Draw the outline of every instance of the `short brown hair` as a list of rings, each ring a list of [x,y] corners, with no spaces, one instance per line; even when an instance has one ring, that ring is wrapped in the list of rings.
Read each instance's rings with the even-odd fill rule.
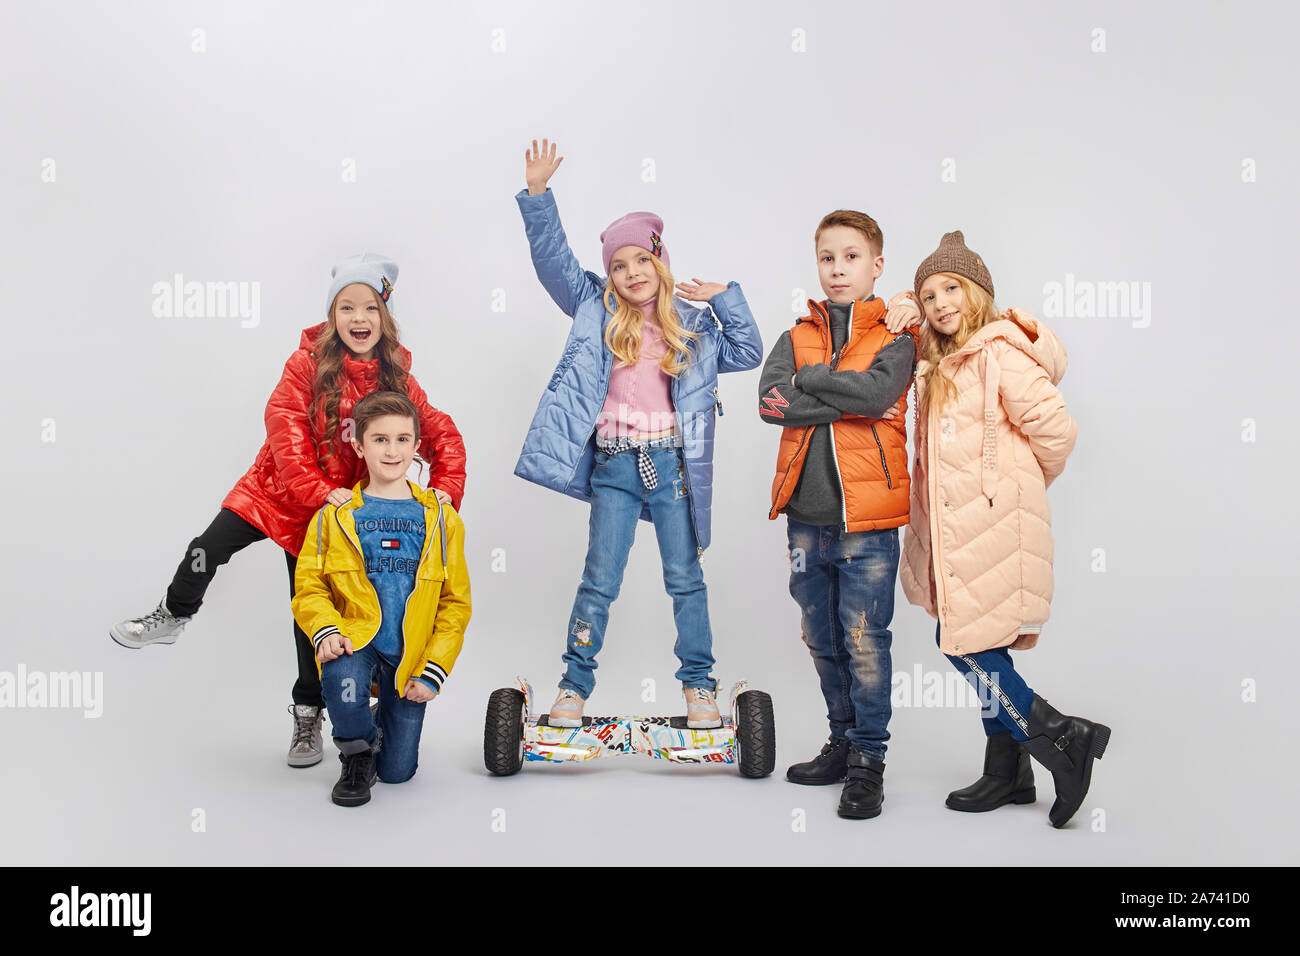
[[[883,233],[878,224],[873,218],[866,214],[855,210],[840,209],[832,212],[823,217],[816,230],[814,239],[815,243],[819,242],[821,232],[827,228],[835,226],[845,226],[856,230],[863,234],[875,256],[883,255]]]
[[[355,440],[359,443],[363,442],[366,427],[373,419],[386,415],[398,415],[408,417],[413,421],[414,441],[418,445],[420,437],[418,412],[412,401],[405,395],[392,391],[377,391],[368,394],[355,403],[352,412]]]

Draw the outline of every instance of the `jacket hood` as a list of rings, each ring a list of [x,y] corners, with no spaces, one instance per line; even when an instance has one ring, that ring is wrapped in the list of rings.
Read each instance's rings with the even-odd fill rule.
[[[976,353],[992,341],[1002,339],[1026,354],[1045,370],[1054,386],[1059,384],[1065,373],[1069,357],[1059,339],[1045,323],[1018,309],[1013,308],[1003,312],[1000,318],[989,323],[975,333],[961,349],[946,358]],[[922,358],[918,363],[917,371],[919,375],[929,371],[932,363]]]
[[[302,330],[299,347],[311,353],[314,348],[314,343],[327,323],[323,322]],[[411,366],[411,353],[405,346],[399,345],[398,352],[405,362],[405,367],[409,370]],[[357,361],[349,351],[346,357],[352,361]]]
[[[407,479],[407,483],[411,490],[414,498],[421,502],[424,507],[436,509],[440,507],[436,494],[432,489],[426,489]],[[369,477],[359,480],[353,487],[353,493],[352,506],[358,508],[362,505],[361,493],[370,483]]]

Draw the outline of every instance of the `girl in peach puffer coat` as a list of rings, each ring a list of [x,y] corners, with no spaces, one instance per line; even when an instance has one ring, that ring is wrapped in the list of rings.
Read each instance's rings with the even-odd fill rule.
[[[916,453],[911,485],[911,509],[900,576],[907,598],[939,620],[936,638],[941,650],[975,687],[982,701],[987,739],[984,773],[976,783],[948,795],[948,808],[977,812],[1035,801],[1031,756],[1052,772],[1057,796],[1048,818],[1054,827],[1062,827],[1081,806],[1089,787],[1093,760],[1104,755],[1111,728],[1060,713],[1030,689],[1013,665],[1009,651],[1033,648],[1049,615],[1053,589],[1050,514],[1045,488],[1062,472],[1078,431],[1056,386],[1066,370],[1066,353],[1059,340],[1044,324],[1020,310],[995,311],[991,276],[980,257],[966,246],[960,231],[945,234],[938,249],[916,270],[915,285],[926,320],[916,374]]]

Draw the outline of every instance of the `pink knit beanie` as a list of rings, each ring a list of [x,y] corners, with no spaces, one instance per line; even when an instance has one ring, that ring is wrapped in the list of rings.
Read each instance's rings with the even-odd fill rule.
[[[626,246],[634,246],[645,249],[661,259],[667,267],[670,260],[661,238],[663,223],[660,217],[652,213],[643,211],[630,213],[614,221],[601,235],[603,261],[606,275],[609,274],[611,258],[617,250]]]

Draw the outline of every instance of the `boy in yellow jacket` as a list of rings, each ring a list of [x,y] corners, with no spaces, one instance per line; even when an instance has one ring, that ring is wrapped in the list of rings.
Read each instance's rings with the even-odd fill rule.
[[[354,450],[365,460],[370,478],[355,485],[350,501],[328,504],[316,514],[306,536],[295,573],[294,617],[315,646],[324,697],[343,768],[331,796],[336,805],[358,806],[368,802],[375,778],[391,784],[406,781],[415,773],[426,702],[437,696],[459,653],[471,611],[469,580],[463,551],[464,525],[453,506],[405,479],[419,441],[418,411],[406,396],[392,391],[370,393],[353,406]],[[379,686],[378,728],[368,705],[372,681]]]

